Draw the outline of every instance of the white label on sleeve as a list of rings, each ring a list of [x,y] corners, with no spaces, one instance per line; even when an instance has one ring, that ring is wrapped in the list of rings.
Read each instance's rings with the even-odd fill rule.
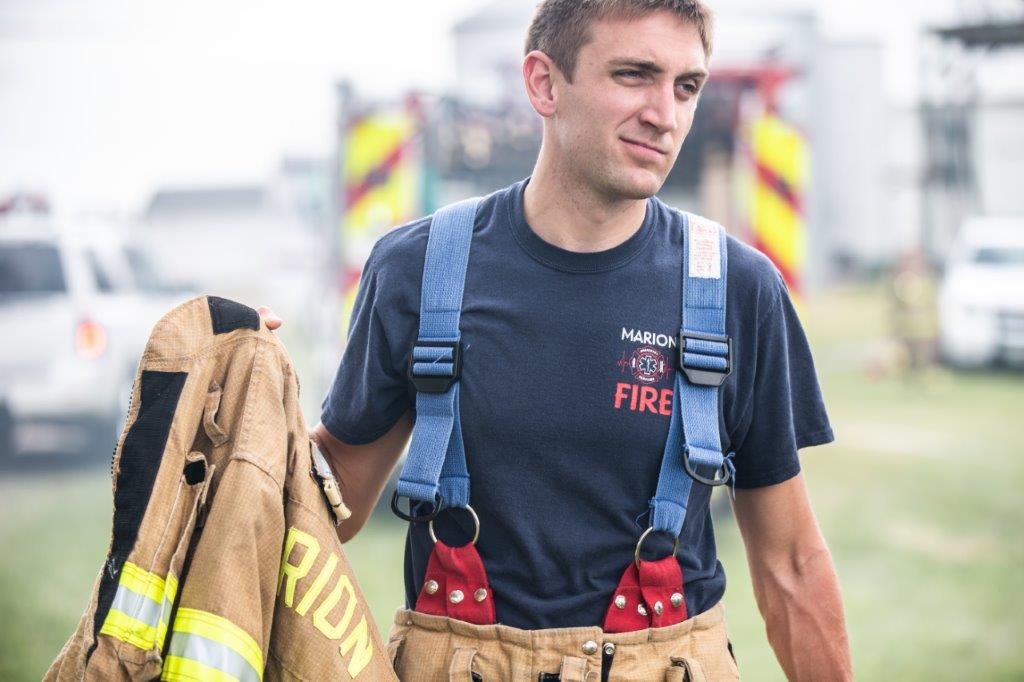
[[[720,240],[719,229],[717,225],[695,216],[689,216],[689,252],[688,273],[689,277],[719,279],[721,275],[720,248]]]

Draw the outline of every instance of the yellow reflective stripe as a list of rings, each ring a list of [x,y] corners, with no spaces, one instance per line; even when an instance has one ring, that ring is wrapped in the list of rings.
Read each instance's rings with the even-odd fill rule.
[[[164,601],[173,605],[178,589],[178,581],[176,577],[173,573],[169,573],[165,582]],[[167,612],[169,613],[169,608]]]
[[[402,111],[394,111],[368,116],[350,129],[346,138],[344,164],[345,176],[350,184],[359,183],[380,166],[395,149],[408,141],[415,132],[415,122],[412,116]]]
[[[126,561],[122,568],[119,584],[158,603],[163,601],[165,593],[165,580],[156,574],[147,571],[133,563]],[[176,591],[176,580],[174,587]]]
[[[164,661],[161,679],[173,682],[204,682],[208,681],[217,682],[237,682],[237,678],[231,675],[187,658],[170,655]]]
[[[262,648],[248,633],[227,619],[215,614],[191,608],[179,608],[174,622],[173,631],[194,634],[224,645],[234,651],[247,661],[252,668],[261,676],[263,672]]]
[[[757,120],[752,124],[751,141],[752,150],[757,160],[776,173],[799,194],[803,191],[803,187],[809,174],[810,164],[805,141],[801,132],[778,117],[769,115]]]
[[[124,562],[117,590],[100,632],[143,649],[161,649],[165,640],[169,618],[179,583],[173,574],[169,574],[166,580],[130,562]]]
[[[136,619],[116,609],[111,609],[108,613],[100,632],[145,650],[156,648],[158,644],[162,647],[167,627],[165,623],[160,623],[159,627],[154,627]]]
[[[771,189],[759,183],[755,188],[753,202],[754,214],[752,220],[754,231],[762,242],[781,262],[789,271],[798,272],[803,268],[806,247],[805,242],[806,232],[800,215],[795,212],[791,206]]]

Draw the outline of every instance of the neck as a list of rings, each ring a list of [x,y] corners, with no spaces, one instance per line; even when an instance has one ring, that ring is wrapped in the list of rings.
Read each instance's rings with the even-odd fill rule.
[[[543,145],[524,197],[524,211],[527,222],[536,234],[550,244],[573,252],[597,252],[613,248],[627,240],[641,228],[646,212],[646,199],[610,199],[576,178],[571,171],[554,161]]]

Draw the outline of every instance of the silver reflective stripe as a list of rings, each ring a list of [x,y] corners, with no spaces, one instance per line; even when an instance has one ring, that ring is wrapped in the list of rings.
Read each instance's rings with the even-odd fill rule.
[[[245,658],[229,647],[213,640],[194,634],[174,631],[169,648],[169,655],[191,660],[237,678],[241,682],[260,682],[261,674],[253,668]]]
[[[120,585],[116,592],[111,608],[119,611],[151,626],[156,627],[160,619],[163,606],[145,596],[128,589],[124,585]]]
[[[119,611],[137,620],[145,623],[155,628],[162,622],[167,622],[161,616],[170,613],[172,606],[169,596],[165,593],[162,603],[157,603],[145,595],[139,594],[122,584],[118,586],[111,608]]]

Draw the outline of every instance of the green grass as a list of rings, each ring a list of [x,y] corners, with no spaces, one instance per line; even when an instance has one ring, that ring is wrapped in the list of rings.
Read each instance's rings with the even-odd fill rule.
[[[884,309],[872,291],[837,292],[809,307],[806,316],[826,399],[837,436],[837,443],[804,452],[802,458],[815,510],[833,553],[842,586],[857,679],[870,680],[917,680],[946,679],[1007,680],[1024,678],[1024,623],[1019,600],[1024,591],[1024,537],[1020,491],[1024,481],[1024,446],[1021,441],[1024,397],[1024,377],[1018,374],[954,374],[936,368],[917,378],[895,374],[874,378],[868,368],[885,351],[878,339],[884,329]],[[732,522],[719,524],[720,553],[731,578],[726,598],[730,626],[742,670],[755,680],[784,680],[768,645],[754,601],[738,532]]]
[[[344,546],[349,560],[369,603],[373,617],[383,636],[387,636],[397,609],[405,604],[403,573],[406,524],[392,515],[390,509],[383,513],[380,509],[357,536]]]
[[[111,491],[109,473],[94,469],[88,472],[75,471],[56,475],[51,474],[13,475],[5,471],[0,479],[0,664],[0,680],[39,680],[77,624],[106,553],[111,521]]]
[[[860,289],[835,292],[809,304],[805,315],[838,442],[804,452],[803,462],[814,505],[835,559],[843,589],[857,679],[865,680],[1024,679],[1024,617],[1021,606],[1024,589],[1024,505],[1020,492],[1024,487],[1024,375],[1008,373],[954,374],[935,369],[916,379],[893,375],[874,379],[868,368],[885,353],[883,301],[877,292]],[[106,470],[98,469],[58,475],[0,473],[0,680],[37,680],[77,623],[106,550],[110,519],[110,485]],[[718,521],[719,550],[730,578],[726,599],[730,629],[742,672],[751,680],[784,680],[766,641],[762,622],[754,604],[741,543],[730,517]],[[385,633],[402,598],[403,527],[386,517],[375,518],[346,549],[379,626]]]

